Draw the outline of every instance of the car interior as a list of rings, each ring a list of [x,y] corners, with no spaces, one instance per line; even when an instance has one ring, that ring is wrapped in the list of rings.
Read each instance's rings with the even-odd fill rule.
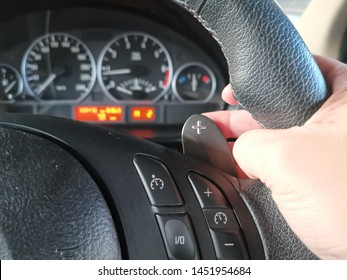
[[[245,1],[231,0],[30,0],[0,0],[0,259],[167,259],[182,260],[213,259],[225,260],[274,259],[317,259],[290,229],[271,198],[271,193],[261,182],[237,179],[228,143],[237,139],[225,139],[215,125],[200,113],[222,110],[247,109],[265,128],[285,128],[301,124],[316,111],[328,95],[327,87],[311,53],[347,61],[347,1],[307,0],[251,0]],[[228,105],[221,99],[221,91],[231,82],[239,105]]]

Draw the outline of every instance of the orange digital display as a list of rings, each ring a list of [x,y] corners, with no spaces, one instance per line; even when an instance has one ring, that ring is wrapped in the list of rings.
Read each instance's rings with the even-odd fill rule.
[[[123,119],[123,108],[119,106],[78,106],[76,107],[75,108],[75,119],[79,121],[90,122],[121,122]]]
[[[131,120],[134,121],[155,121],[156,117],[156,109],[153,107],[135,107],[131,108]]]

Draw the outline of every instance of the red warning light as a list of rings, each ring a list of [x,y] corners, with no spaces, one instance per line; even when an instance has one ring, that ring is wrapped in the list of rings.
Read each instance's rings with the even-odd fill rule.
[[[210,81],[211,81],[209,76],[208,75],[204,75],[202,78],[202,82],[206,84],[210,83]]]

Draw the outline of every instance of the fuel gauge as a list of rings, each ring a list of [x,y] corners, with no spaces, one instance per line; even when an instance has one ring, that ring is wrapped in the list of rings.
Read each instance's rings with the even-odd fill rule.
[[[184,65],[178,69],[174,77],[173,89],[174,93],[179,100],[183,102],[207,102],[213,95],[216,89],[216,80],[215,76],[211,70],[206,66],[202,64],[198,63],[190,63]]]
[[[12,66],[5,64],[0,64],[0,101],[13,101],[17,99],[21,95],[23,88],[23,83],[20,75],[17,70],[12,67]]]

